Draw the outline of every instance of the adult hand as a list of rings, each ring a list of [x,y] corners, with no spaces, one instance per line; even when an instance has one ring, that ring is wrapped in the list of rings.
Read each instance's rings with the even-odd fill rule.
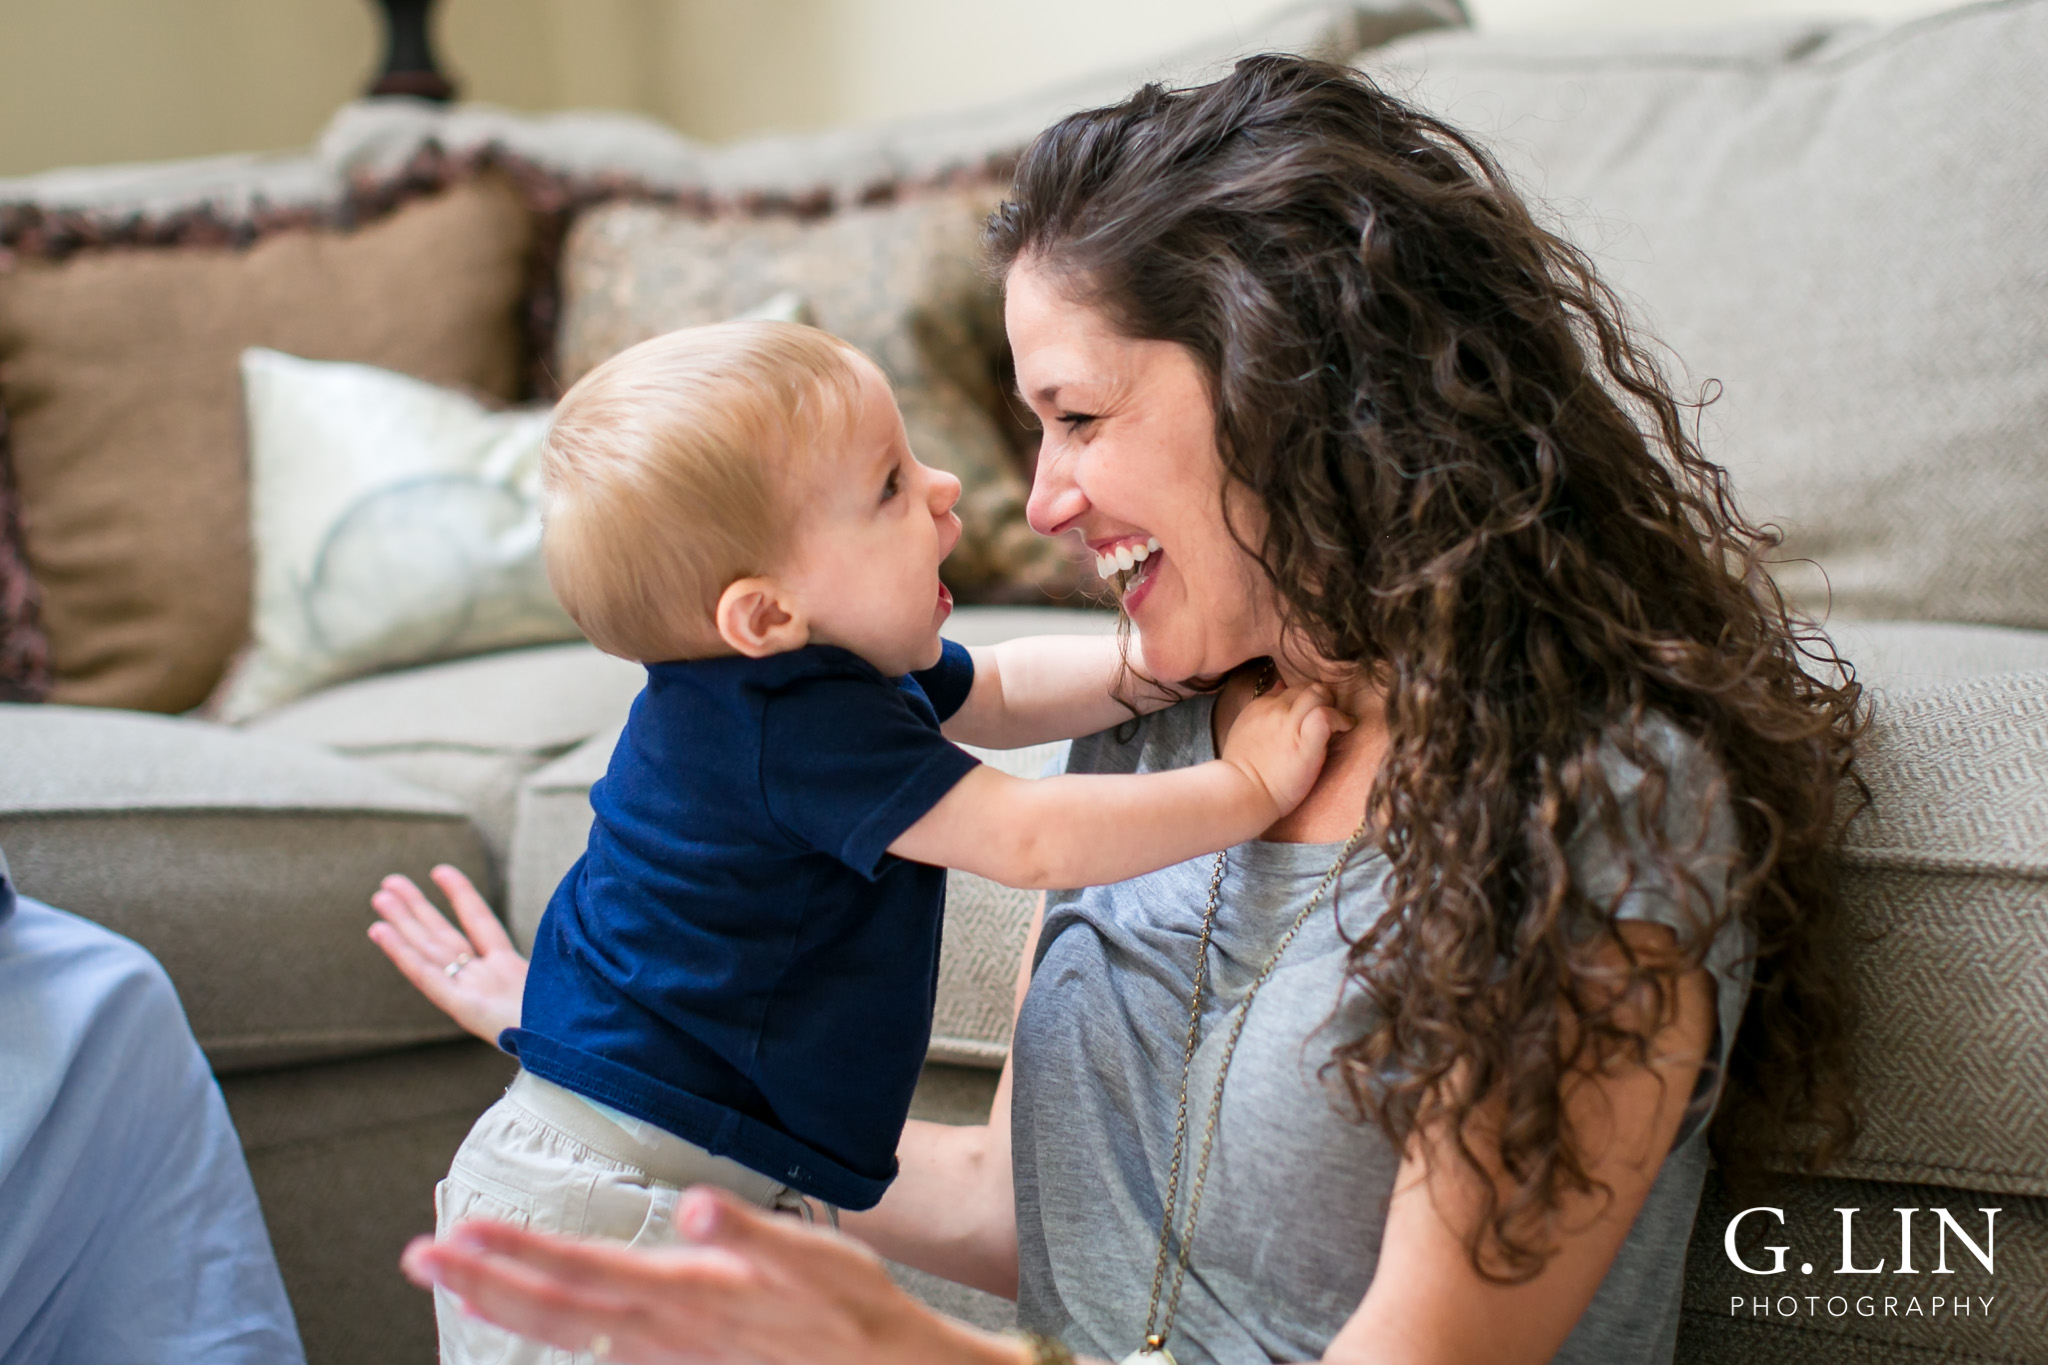
[[[369,928],[369,937],[419,991],[468,1031],[495,1045],[502,1030],[519,1025],[528,963],[511,942],[489,905],[460,870],[443,864],[433,869],[432,878],[447,896],[461,926],[458,930],[408,877],[394,875],[386,878],[370,901],[382,920]]]
[[[1023,1346],[936,1314],[894,1285],[877,1256],[837,1232],[749,1207],[723,1191],[699,1186],[683,1194],[676,1211],[679,1246],[650,1249],[560,1237],[488,1222],[460,1223],[442,1242],[422,1237],[408,1246],[401,1264],[414,1283],[449,1289],[468,1312],[529,1338],[635,1365],[804,1365],[826,1360],[837,1365],[1022,1365]]]

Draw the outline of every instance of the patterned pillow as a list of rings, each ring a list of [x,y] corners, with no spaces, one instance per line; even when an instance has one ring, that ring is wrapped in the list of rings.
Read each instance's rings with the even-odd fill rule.
[[[177,712],[203,702],[248,634],[252,569],[239,356],[249,346],[267,346],[314,358],[372,364],[499,399],[515,396],[521,360],[518,320],[534,232],[529,213],[509,183],[486,175],[419,199],[355,231],[329,227],[271,232],[244,250],[230,245],[84,248],[62,259],[0,258],[0,396],[7,415],[7,469],[19,519],[21,558],[34,577],[53,702]],[[0,562],[0,687],[33,695],[45,670],[28,635],[39,622]]]
[[[239,659],[212,703],[221,719],[238,722],[329,683],[365,673],[514,646],[578,638],[578,632],[551,593],[540,556],[539,455],[549,416],[546,408],[493,411],[464,394],[372,366],[306,360],[254,347],[242,356],[249,439],[256,585],[252,648]]]
[[[1078,565],[1062,547],[1034,534],[1024,522],[1028,477],[1007,429],[1000,371],[1005,352],[999,289],[981,268],[980,227],[1002,194],[995,185],[977,184],[849,210],[825,218],[701,216],[668,205],[616,204],[589,210],[572,226],[563,258],[563,312],[557,352],[563,383],[569,383],[613,354],[661,332],[729,317],[767,294],[794,290],[809,302],[817,324],[862,348],[880,364],[895,386],[912,447],[923,460],[962,479],[963,541],[945,567],[946,582],[962,601],[1043,601],[1075,593]]]

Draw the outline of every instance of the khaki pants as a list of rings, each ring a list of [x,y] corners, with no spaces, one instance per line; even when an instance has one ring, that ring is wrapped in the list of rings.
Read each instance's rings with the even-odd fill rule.
[[[639,1139],[562,1088],[522,1071],[503,1098],[480,1118],[456,1154],[449,1175],[436,1187],[437,1236],[466,1219],[483,1218],[570,1236],[607,1238],[636,1246],[659,1246],[675,1242],[674,1216],[677,1196],[688,1185],[713,1183],[758,1206],[809,1215],[809,1206],[789,1187],[650,1125]],[[583,1365],[593,1357],[536,1343],[467,1316],[450,1293],[435,1290],[441,1363],[455,1365]]]

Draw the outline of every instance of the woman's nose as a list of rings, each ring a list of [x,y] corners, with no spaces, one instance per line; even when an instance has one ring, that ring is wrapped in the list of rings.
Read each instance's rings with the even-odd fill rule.
[[[1053,536],[1087,510],[1088,499],[1072,476],[1072,461],[1052,454],[1042,442],[1027,506],[1027,520],[1034,531],[1043,536]]]

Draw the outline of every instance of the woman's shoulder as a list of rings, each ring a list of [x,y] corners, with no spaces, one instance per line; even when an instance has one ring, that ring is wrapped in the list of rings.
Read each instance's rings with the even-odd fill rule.
[[[1592,791],[1579,805],[1577,826],[1568,842],[1568,855],[1578,888],[1594,904],[1620,918],[1663,922],[1687,937],[1705,928],[1729,929],[1725,915],[1730,889],[1742,859],[1741,840],[1727,771],[1711,745],[1670,716],[1653,711],[1628,728],[1612,731],[1599,748],[1605,792]]]
[[[1653,829],[1663,836],[1658,842],[1718,848],[1734,837],[1732,797],[1725,766],[1711,744],[1671,716],[1653,710],[1631,724],[1610,729],[1598,748],[1600,775],[1615,814],[1632,841],[1649,838]],[[1598,804],[1580,811],[1582,834],[1590,834],[1603,823]]]
[[[1065,772],[1123,774],[1165,771],[1190,766],[1214,757],[1211,721],[1215,699],[1212,694],[1199,694],[1147,715],[1135,717],[1103,731],[1073,740],[1065,765]]]

